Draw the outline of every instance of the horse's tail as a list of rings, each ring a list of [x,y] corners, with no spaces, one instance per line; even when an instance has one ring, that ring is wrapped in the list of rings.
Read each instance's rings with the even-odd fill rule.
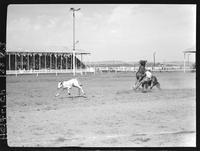
[[[156,86],[160,91],[161,89],[160,84],[161,83],[157,82]]]

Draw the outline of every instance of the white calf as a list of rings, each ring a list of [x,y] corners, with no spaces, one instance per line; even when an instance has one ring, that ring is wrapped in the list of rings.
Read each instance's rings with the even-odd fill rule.
[[[70,95],[70,91],[69,90],[73,87],[75,87],[79,89],[79,96],[80,94],[80,89],[83,95],[85,94],[81,86],[82,86],[78,81],[77,79],[72,79],[67,81],[58,82],[58,89],[63,88],[61,89],[66,89],[67,87],[68,95]],[[56,96],[60,95],[59,94],[58,92]]]

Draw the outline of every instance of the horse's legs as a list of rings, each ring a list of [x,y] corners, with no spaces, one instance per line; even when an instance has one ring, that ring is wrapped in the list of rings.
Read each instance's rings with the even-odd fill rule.
[[[138,80],[136,87],[135,85],[135,90],[142,84],[144,83],[141,81],[139,82]]]
[[[146,82],[145,87],[146,91],[148,88],[148,83]]]
[[[150,88],[151,89],[155,86],[154,81],[151,81]]]
[[[135,84],[134,88],[137,89],[141,84],[139,80],[138,79],[135,83]]]
[[[138,79],[135,83],[135,88],[138,82]]]
[[[142,88],[143,91],[148,89],[148,81],[143,81]]]
[[[139,68],[138,72],[136,72],[136,77],[137,81],[135,83],[135,90],[140,87],[141,83],[142,85],[143,83],[144,76],[141,72],[141,68],[142,69],[140,66],[140,70]],[[145,85],[141,86],[143,87]]]
[[[134,86],[136,89],[137,84],[139,83],[139,79],[138,72],[136,74],[136,81]]]
[[[144,91],[146,84],[144,82],[142,85],[142,91]]]

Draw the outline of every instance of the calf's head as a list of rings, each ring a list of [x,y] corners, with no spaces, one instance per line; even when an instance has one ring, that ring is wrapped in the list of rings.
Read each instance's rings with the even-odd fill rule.
[[[58,89],[62,88],[63,84],[62,82],[58,82]]]

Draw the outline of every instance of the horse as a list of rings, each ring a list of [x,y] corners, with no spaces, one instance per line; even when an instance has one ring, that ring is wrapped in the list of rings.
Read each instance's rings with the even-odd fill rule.
[[[148,61],[144,60],[140,60],[139,64],[140,62],[140,65],[138,71],[136,73],[136,80],[135,87],[141,82],[145,75],[146,70],[145,65],[146,67],[146,62]]]

